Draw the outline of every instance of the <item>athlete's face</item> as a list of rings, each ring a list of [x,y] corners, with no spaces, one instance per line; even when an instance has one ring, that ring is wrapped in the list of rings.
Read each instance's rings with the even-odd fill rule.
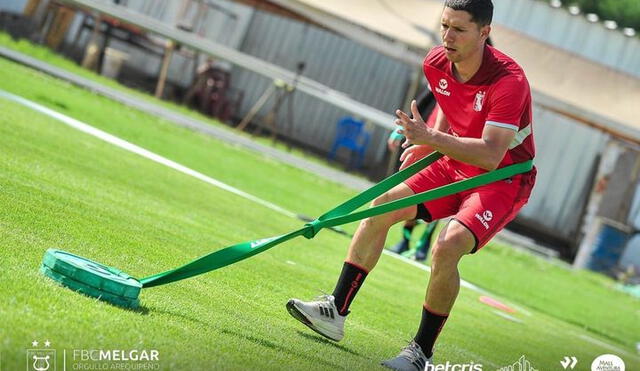
[[[463,62],[473,55],[481,50],[490,32],[490,25],[481,26],[471,21],[471,14],[462,10],[455,10],[449,7],[445,7],[442,14],[441,23],[441,36],[446,52],[447,58],[455,63]]]

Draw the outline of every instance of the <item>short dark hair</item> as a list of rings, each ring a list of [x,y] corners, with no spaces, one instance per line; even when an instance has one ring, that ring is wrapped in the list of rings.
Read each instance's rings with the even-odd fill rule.
[[[481,26],[490,25],[492,21],[493,11],[493,4],[491,0],[445,0],[445,6],[453,9],[454,10],[460,10],[468,12],[471,16],[471,21]]]

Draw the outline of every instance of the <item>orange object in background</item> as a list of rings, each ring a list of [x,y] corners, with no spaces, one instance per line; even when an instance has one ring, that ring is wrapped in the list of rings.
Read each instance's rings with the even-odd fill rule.
[[[493,298],[486,296],[479,296],[479,301],[490,306],[509,313],[516,313],[516,310],[497,300]]]

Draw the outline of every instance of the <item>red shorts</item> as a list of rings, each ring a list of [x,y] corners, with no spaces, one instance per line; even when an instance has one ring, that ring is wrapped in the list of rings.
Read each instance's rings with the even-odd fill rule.
[[[451,216],[471,231],[477,241],[472,253],[484,246],[499,231],[509,222],[513,220],[519,211],[527,202],[535,181],[536,169],[530,172],[492,183],[466,191],[423,203],[426,213],[419,204],[417,217],[429,221],[445,218]],[[466,166],[461,163],[444,156],[425,169],[406,180],[405,184],[418,193],[471,177],[464,173]]]

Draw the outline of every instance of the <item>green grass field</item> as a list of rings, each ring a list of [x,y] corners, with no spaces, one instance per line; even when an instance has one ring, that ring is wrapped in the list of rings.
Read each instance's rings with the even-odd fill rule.
[[[137,277],[157,273],[233,243],[280,234],[301,227],[301,222],[111,145],[22,106],[0,99],[0,285],[0,369],[8,370],[24,369],[26,352],[32,341],[50,341],[58,353],[58,369],[62,369],[62,352],[67,351],[67,367],[72,370],[74,349],[158,349],[161,369],[184,370],[245,369],[377,369],[379,361],[396,354],[417,329],[428,273],[384,254],[353,305],[344,340],[336,344],[323,339],[290,318],[283,305],[290,296],[308,298],[333,288],[349,241],[345,237],[325,230],[312,240],[296,239],[236,265],[174,284],[143,290],[141,311],[126,311],[60,287],[37,271],[47,248],[60,248],[119,268]],[[463,288],[436,350],[436,362],[483,364],[486,371],[515,363],[523,354],[537,370],[561,369],[559,362],[564,356],[577,356],[579,370],[587,370],[594,357],[609,352],[623,357],[629,370],[640,369],[635,343],[640,341],[640,301],[613,289],[614,281],[588,272],[576,271],[494,242],[477,255],[463,259],[461,276],[520,309],[514,316],[521,323],[504,319],[478,300],[480,293]],[[308,215],[317,215],[355,194],[350,190],[306,172],[170,124],[0,58],[0,87],[87,123],[284,208]]]

